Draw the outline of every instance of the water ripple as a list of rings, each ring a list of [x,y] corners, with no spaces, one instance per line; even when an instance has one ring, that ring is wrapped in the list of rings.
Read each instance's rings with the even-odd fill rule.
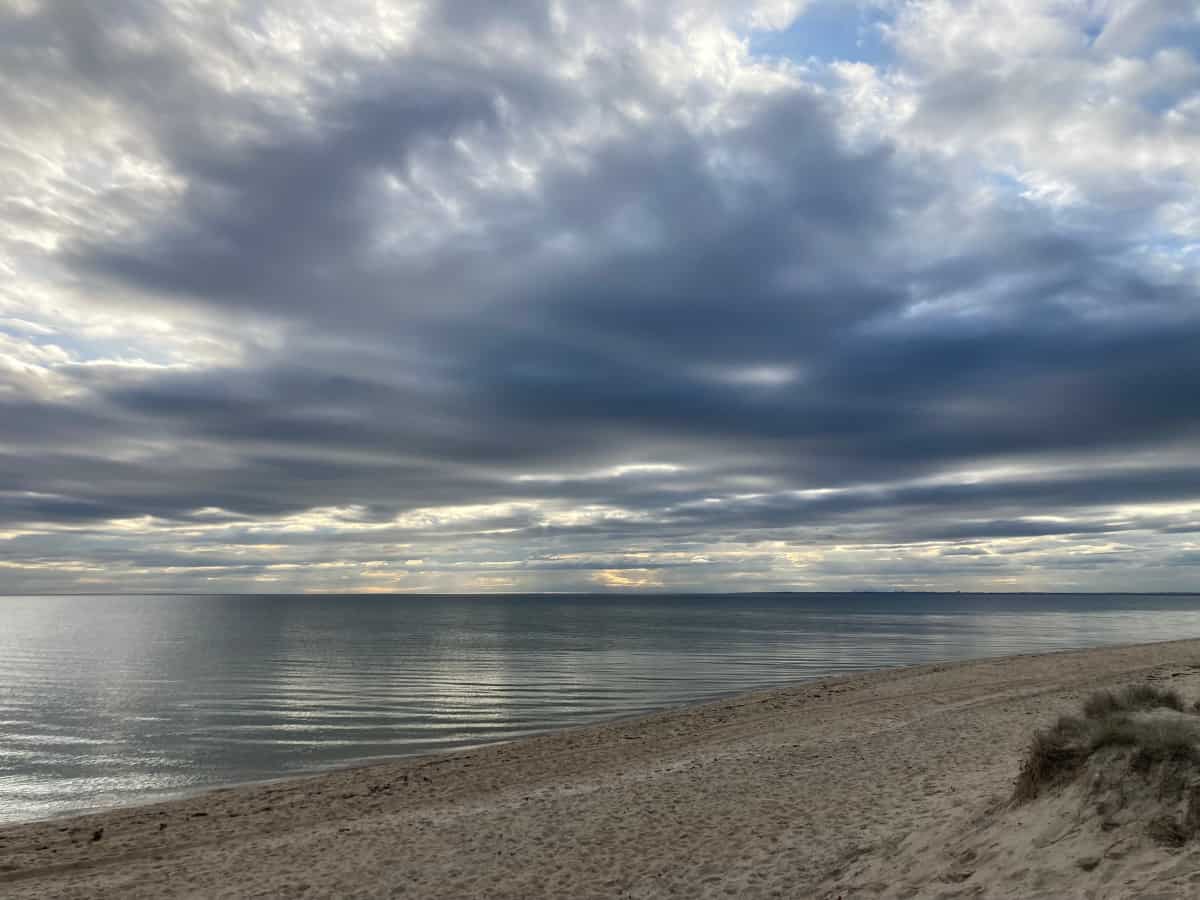
[[[117,804],[164,798],[204,787],[263,779],[405,754],[464,748],[771,684],[899,664],[1200,635],[1200,599],[1195,596],[897,595],[754,595],[674,597],[0,597],[0,821],[17,821]]]

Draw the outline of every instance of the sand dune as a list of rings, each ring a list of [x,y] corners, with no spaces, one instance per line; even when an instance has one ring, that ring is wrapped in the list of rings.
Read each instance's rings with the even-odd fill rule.
[[[208,793],[188,800],[0,829],[0,897],[398,897],[434,898],[629,897],[1200,897],[1200,851],[1161,846],[1133,823],[1113,827],[1087,818],[1085,788],[1070,787],[1019,808],[1006,804],[1031,731],[1077,706],[1092,689],[1154,679],[1192,698],[1200,695],[1200,642],[1192,641],[892,670],[762,692],[604,726],[578,729],[446,757],[427,757],[287,782]]]

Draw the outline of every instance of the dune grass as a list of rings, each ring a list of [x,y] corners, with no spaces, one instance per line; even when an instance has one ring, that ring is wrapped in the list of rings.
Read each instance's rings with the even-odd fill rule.
[[[1146,772],[1157,763],[1170,762],[1200,764],[1200,718],[1195,709],[1187,710],[1178,692],[1149,685],[1135,685],[1117,692],[1103,691],[1091,695],[1082,705],[1082,716],[1063,716],[1050,728],[1036,731],[1014,788],[1014,801],[1024,802],[1034,799],[1046,789],[1069,780],[1081,772],[1090,759],[1104,750],[1116,748],[1127,752],[1130,769]],[[1178,714],[1162,716],[1162,712]]]
[[[1102,691],[1092,694],[1083,704],[1083,715],[1089,719],[1097,719],[1117,713],[1160,708],[1164,708],[1184,712],[1184,702],[1177,692],[1147,684],[1128,686],[1119,692]]]

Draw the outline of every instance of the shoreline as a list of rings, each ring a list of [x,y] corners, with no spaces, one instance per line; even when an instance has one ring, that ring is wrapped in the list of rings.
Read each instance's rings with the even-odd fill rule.
[[[918,823],[931,824],[962,808],[976,815],[1008,790],[1031,732],[1092,689],[1141,677],[1168,677],[1191,698],[1200,695],[1200,640],[1193,639],[921,664],[798,681],[446,753],[424,754],[241,785],[209,788],[179,798],[0,826],[0,892],[7,896],[183,896],[196,893],[391,896],[408,889],[412,896],[613,896],[624,883],[634,896],[721,896],[731,885],[742,896],[771,896],[772,889],[819,897],[845,867],[847,840],[860,858]],[[685,853],[683,866],[666,859],[671,846]],[[314,863],[297,872],[297,852]],[[620,838],[624,832],[643,836],[634,845]],[[961,755],[968,743],[982,759]],[[705,864],[713,856],[725,858],[722,867]]]
[[[100,805],[89,809],[68,810],[34,818],[0,823],[0,834],[6,829],[102,816],[112,813],[181,802],[216,793],[303,781],[336,774],[455,756],[491,747],[514,744],[573,731],[607,727],[676,712],[681,712],[746,696],[785,691],[820,683],[839,681],[877,673],[966,664],[992,659],[1003,659],[1096,649],[1097,648],[1057,648],[1042,654],[1024,654],[918,663],[904,666],[889,666],[834,675],[794,679],[748,689],[722,692],[645,711],[605,716],[591,722],[554,727],[520,736],[427,753],[397,754],[366,762],[337,763],[317,769],[264,778],[218,783],[183,789],[166,797]],[[1193,639],[1180,639],[1176,641],[1153,643],[1174,643]]]
[[[271,777],[185,788],[171,796],[103,805],[81,810],[68,810],[36,818],[0,823],[0,835],[6,829],[107,816],[114,813],[179,803],[226,792],[288,784],[340,774],[451,757],[491,747],[515,744],[575,731],[609,727],[691,710],[742,698],[788,691],[820,684],[839,682],[882,673],[928,670],[939,671],[949,667],[996,660],[1012,660],[1101,649],[1149,646],[1199,641],[1191,638],[1141,644],[1123,644],[1098,647],[1059,648],[1038,653],[1027,653],[945,660],[860,670],[851,673],[790,680],[754,688],[724,692],[645,711],[604,717],[593,722],[563,726],[535,732],[523,736],[428,753],[399,754],[367,762],[339,763],[323,768]]]
[[[1034,653],[1024,653],[945,660],[859,670],[851,673],[788,680],[745,690],[723,692],[646,711],[620,714],[586,723],[561,726],[516,737],[427,753],[397,754],[366,762],[339,763],[309,771],[256,779],[218,783],[183,789],[166,797],[109,804],[78,810],[68,810],[34,818],[0,823],[0,834],[7,829],[103,816],[118,812],[185,802],[208,795],[261,787],[283,785],[340,774],[450,757],[498,746],[510,745],[575,731],[609,727],[691,710],[742,698],[795,690],[816,685],[830,684],[886,673],[937,671],[991,661],[1006,661],[1103,650],[1172,645],[1200,642],[1199,637],[1155,642],[1060,648]]]
[[[497,746],[509,745],[583,729],[602,728],[709,705],[744,696],[768,692],[789,690],[799,686],[844,679],[871,673],[950,664],[938,662],[864,670],[848,675],[819,676],[744,690],[725,692],[650,710],[604,717],[592,722],[556,727],[516,737],[474,744],[455,749],[425,753],[397,754],[366,762],[337,763],[323,768],[265,778],[237,781],[186,788],[167,797],[101,805],[94,808],[64,811],[34,818],[0,823],[0,834],[7,829],[102,816],[118,812],[178,803],[206,795],[261,787],[282,785],[334,775],[455,756]],[[1074,652],[1074,648],[1047,652]],[[976,660],[960,660],[952,662],[972,662]]]

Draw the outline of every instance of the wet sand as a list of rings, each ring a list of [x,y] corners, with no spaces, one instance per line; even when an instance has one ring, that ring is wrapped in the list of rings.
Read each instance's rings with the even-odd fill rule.
[[[754,693],[610,724],[569,730],[455,755],[417,758],[282,782],[210,792],[183,800],[0,828],[0,896],[7,898],[331,897],[498,898],[569,897],[1044,897],[1200,896],[1200,854],[1138,846],[1086,871],[1069,851],[1041,845],[1036,864],[1020,865],[1021,847],[1007,847],[987,830],[1021,828],[1005,804],[1032,730],[1071,710],[1094,689],[1150,679],[1172,685],[1191,700],[1200,697],[1200,641],[1183,641],[887,670]]]

